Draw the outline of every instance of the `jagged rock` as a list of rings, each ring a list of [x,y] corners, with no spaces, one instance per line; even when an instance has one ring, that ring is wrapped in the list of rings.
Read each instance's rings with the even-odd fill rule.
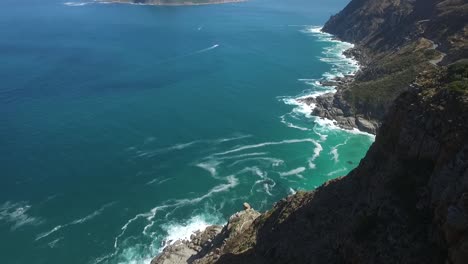
[[[355,123],[358,129],[372,134],[376,134],[377,129],[377,125],[368,120],[367,120],[362,117],[358,117],[355,119]]]
[[[244,208],[246,204],[250,208],[248,208],[231,216],[226,226],[209,226],[203,231],[196,232],[191,236],[189,241],[177,241],[166,247],[161,254],[153,259],[151,264],[165,264],[210,263],[219,257],[226,245],[230,243],[232,238],[237,236],[249,228],[254,221],[260,214],[260,213],[252,209],[248,203],[244,203]]]
[[[244,210],[248,210],[251,209],[251,208],[250,204],[246,203],[243,203],[243,206]]]

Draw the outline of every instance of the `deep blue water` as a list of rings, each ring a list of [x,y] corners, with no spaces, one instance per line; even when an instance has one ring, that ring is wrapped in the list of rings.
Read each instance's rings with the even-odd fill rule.
[[[311,109],[298,103],[294,98],[332,89],[316,84],[317,80],[355,71],[357,67],[340,55],[348,46],[316,31],[331,15],[345,6],[346,0],[287,1],[261,0],[242,3],[208,6],[162,7],[114,4],[64,5],[65,1],[51,0],[1,0],[0,5],[0,242],[1,263],[145,263],[162,249],[165,241],[183,237],[208,224],[223,224],[231,214],[241,209],[244,201],[264,212],[276,201],[298,190],[311,190],[328,180],[345,174],[357,165],[374,139],[366,135],[339,130],[309,115]]]

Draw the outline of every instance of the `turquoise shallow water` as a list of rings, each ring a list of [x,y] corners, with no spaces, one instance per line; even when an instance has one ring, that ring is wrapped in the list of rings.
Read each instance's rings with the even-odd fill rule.
[[[1,174],[0,197],[0,248],[2,263],[111,263],[147,263],[168,241],[187,236],[193,231],[210,224],[222,224],[247,201],[258,210],[267,210],[276,201],[298,190],[312,190],[327,180],[346,174],[358,164],[374,139],[366,135],[342,131],[310,116],[310,107],[300,104],[296,99],[302,96],[330,91],[333,87],[321,87],[317,81],[357,70],[355,64],[340,54],[350,45],[331,40],[331,36],[317,32],[317,27],[345,5],[347,1],[260,0],[244,3],[197,7],[161,7],[109,4],[89,4],[76,6],[53,0],[5,0],[0,2],[0,164]]]

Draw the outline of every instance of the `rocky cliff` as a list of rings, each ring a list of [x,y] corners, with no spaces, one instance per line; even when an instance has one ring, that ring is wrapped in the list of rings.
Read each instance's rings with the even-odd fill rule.
[[[325,118],[334,119],[344,128],[355,127],[375,134],[378,127],[394,101],[400,94],[407,90],[420,72],[436,68],[438,64],[447,65],[461,58],[466,58],[468,54],[468,2],[460,0],[354,0],[342,11],[330,19],[324,27],[323,31],[333,34],[339,38],[356,44],[356,48],[348,52],[348,56],[355,56],[361,63],[362,69],[356,76],[353,82],[338,86],[337,94],[329,94],[319,98],[314,114]]]
[[[360,54],[368,60],[365,69],[353,80],[341,80],[340,108],[346,106],[345,112],[368,119],[372,115],[358,112],[370,106],[357,106],[346,96],[361,96],[354,93],[360,89],[383,90],[385,95],[392,94],[393,98],[382,98],[373,93],[370,98],[379,102],[385,112],[373,115],[381,124],[375,142],[357,168],[345,177],[328,182],[313,192],[299,192],[280,201],[269,211],[259,214],[249,208],[233,216],[226,227],[213,227],[193,237],[191,241],[180,242],[167,248],[162,255],[153,260],[152,264],[190,263],[422,263],[468,264],[468,60],[464,59],[466,35],[457,35],[451,26],[443,32],[431,32],[433,40],[420,35],[411,39],[407,34],[390,36],[374,47],[378,35],[399,21],[407,19],[422,5],[422,1],[353,0],[343,12],[332,18],[325,29],[333,28],[341,38],[359,43]],[[467,10],[463,1],[425,1],[433,14],[439,14],[438,8],[457,4],[459,10]],[[372,31],[357,33],[350,29],[355,23]],[[329,103],[323,110],[329,112],[337,99],[332,95]],[[379,14],[366,19],[366,12]],[[443,38],[455,35],[456,41]],[[393,87],[399,87],[398,91],[386,91]],[[447,54],[439,64],[443,52]],[[434,52],[439,45],[442,51]]]

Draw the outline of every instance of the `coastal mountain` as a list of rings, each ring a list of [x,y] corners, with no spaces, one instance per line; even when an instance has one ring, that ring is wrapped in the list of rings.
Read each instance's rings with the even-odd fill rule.
[[[466,1],[353,0],[342,12],[331,18],[323,30],[335,34],[338,38],[355,43],[357,47],[348,53],[360,59],[363,69],[353,78],[349,76],[336,80],[339,92],[310,100],[318,105],[313,113],[337,120],[341,126],[360,126],[377,133],[376,141],[358,167],[346,176],[326,183],[313,192],[299,192],[276,203],[270,211],[260,214],[245,204],[244,210],[232,216],[225,227],[214,226],[193,236],[190,241],[179,241],[167,247],[162,254],[153,260],[151,264],[188,263],[445,263],[461,264],[468,263],[468,113],[467,6]]]
[[[466,58],[468,54],[467,36],[468,32],[468,2],[461,0],[382,0],[378,1],[367,0],[353,1],[342,11],[330,19],[322,30],[330,33],[345,41],[356,43],[356,48],[347,53],[351,56],[355,56],[361,61],[362,69],[355,77],[353,82],[346,82],[338,87],[337,94],[328,94],[310,102],[319,104],[313,114],[335,120],[344,128],[356,128],[375,134],[383,119],[395,99],[403,92],[408,90],[410,85],[420,72],[431,70],[439,65],[446,65],[455,61],[459,58]]]

